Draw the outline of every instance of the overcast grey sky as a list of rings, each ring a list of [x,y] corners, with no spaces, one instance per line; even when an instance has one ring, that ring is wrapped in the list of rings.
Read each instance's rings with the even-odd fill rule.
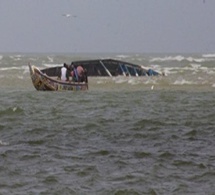
[[[0,0],[0,52],[93,52],[114,52],[118,53],[127,52],[143,53],[160,52],[193,52],[210,53],[215,52],[215,0]],[[70,17],[63,16],[63,14],[70,14]]]

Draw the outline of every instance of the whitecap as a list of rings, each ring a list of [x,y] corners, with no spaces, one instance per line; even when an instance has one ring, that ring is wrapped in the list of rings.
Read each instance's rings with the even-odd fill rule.
[[[205,62],[205,59],[201,58],[197,58],[189,57],[185,59],[190,62],[199,62],[197,63]]]
[[[160,57],[154,58],[150,60],[150,62],[161,61],[159,62],[170,61],[179,61],[180,62],[186,58],[180,55],[179,55],[174,57],[172,56],[167,56],[162,58]]]
[[[162,72],[165,72],[165,75],[173,74],[177,74],[181,68],[179,67],[168,67],[164,68],[164,71]]]
[[[24,56],[21,55],[16,55],[12,56],[8,56],[15,61],[20,61],[22,59],[20,58]]]
[[[128,82],[129,84],[134,85],[139,84],[138,80],[136,79],[129,79]]]
[[[10,144],[6,142],[3,142],[1,139],[0,141],[0,146],[5,146]]]
[[[155,70],[155,71],[161,75],[163,74],[166,75],[165,73],[166,73],[163,66],[162,68],[161,66],[157,64],[154,64],[150,66],[150,70],[151,69]],[[148,68],[148,69],[149,69],[149,68]]]
[[[215,74],[215,72],[212,70],[207,70],[207,74],[211,75]]]
[[[126,55],[121,55],[123,54],[119,55],[116,55],[117,58],[124,58],[122,59],[127,58],[130,56]]]
[[[198,59],[194,59],[194,61],[199,63],[207,61],[205,59],[199,58]]]
[[[53,63],[53,61],[54,61],[52,57],[48,56],[47,57],[49,61],[49,62]]]
[[[200,67],[199,69],[203,72],[208,73],[209,72],[207,67]]]
[[[1,68],[0,69],[1,71],[14,70],[18,70],[22,68],[18,67],[3,67]]]
[[[190,85],[193,84],[197,84],[195,82],[184,80],[186,79],[180,79],[182,80],[177,80],[172,84],[177,85],[182,85],[186,84]]]
[[[215,57],[215,54],[203,54],[202,57],[208,58],[212,58]]]
[[[177,56],[167,56],[162,58],[160,57],[154,58],[150,60],[150,62],[154,62],[158,61],[159,62],[172,61],[176,61],[180,62],[184,60],[186,60],[190,62],[199,62],[197,63],[205,62],[206,60],[202,58],[197,58],[189,57],[185,58],[184,56],[179,55]]]
[[[29,73],[29,67],[27,66],[23,66],[24,72],[23,70],[23,74]]]
[[[121,78],[120,79],[116,79],[115,82],[117,84],[125,83],[127,81],[125,79]]]
[[[16,70],[24,70],[28,69],[28,66],[26,65],[22,66],[18,66],[8,67],[4,67],[0,68],[1,71]]]
[[[200,64],[196,64],[192,63],[194,64],[190,64],[191,67],[195,69],[197,69],[201,67],[201,65]]]

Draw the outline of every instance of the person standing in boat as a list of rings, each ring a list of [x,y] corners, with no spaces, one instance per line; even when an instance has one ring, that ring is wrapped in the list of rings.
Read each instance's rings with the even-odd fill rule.
[[[71,71],[70,74],[72,76],[72,80],[75,82],[83,82],[84,76],[85,76],[83,67],[81,65],[77,66],[72,63],[71,62],[70,71]]]
[[[76,80],[74,70],[75,68],[73,62],[72,62],[70,66],[70,76],[73,78],[71,79],[74,83]]]
[[[69,81],[69,74],[68,65],[65,63],[64,62],[62,69],[61,67],[61,72],[60,79],[63,81]]]

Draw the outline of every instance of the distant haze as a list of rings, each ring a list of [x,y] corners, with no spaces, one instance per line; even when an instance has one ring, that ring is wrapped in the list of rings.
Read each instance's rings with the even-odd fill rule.
[[[1,28],[0,35],[0,52],[75,52],[79,53],[90,52],[106,52],[121,53],[125,52],[142,53],[146,52],[149,53],[158,52],[163,53],[167,52],[182,53],[192,52],[209,53],[215,53],[215,0],[0,0],[0,24]]]

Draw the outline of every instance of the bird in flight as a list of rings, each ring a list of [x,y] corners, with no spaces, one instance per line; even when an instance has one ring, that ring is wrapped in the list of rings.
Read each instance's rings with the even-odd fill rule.
[[[74,18],[78,16],[74,15],[68,14],[63,14],[61,15],[67,18],[71,17],[75,17]]]
[[[72,16],[69,14],[63,14],[61,15],[68,18]]]

